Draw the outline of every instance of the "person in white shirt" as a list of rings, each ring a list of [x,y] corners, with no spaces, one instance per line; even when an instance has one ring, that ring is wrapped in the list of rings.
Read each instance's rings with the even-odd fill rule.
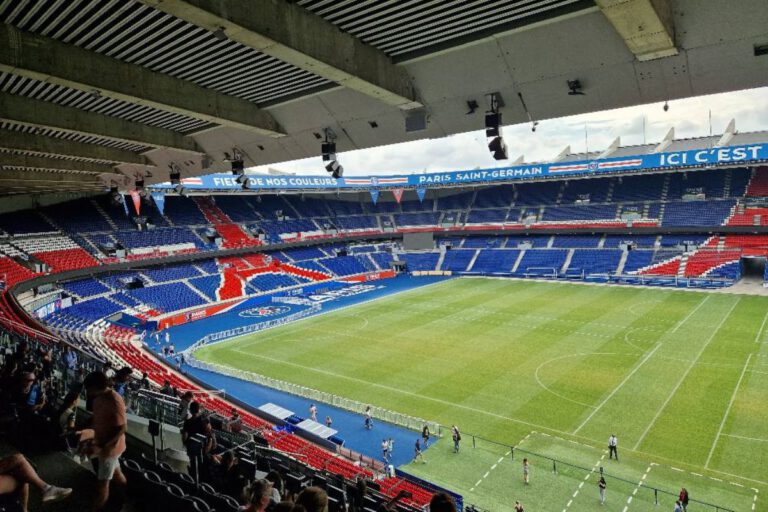
[[[311,404],[310,408],[309,409],[311,420],[317,422],[317,408],[315,404]]]
[[[617,449],[618,441],[616,435],[612,434],[609,439],[608,443],[609,451],[609,459],[611,459],[615,456],[616,460],[619,461]]]

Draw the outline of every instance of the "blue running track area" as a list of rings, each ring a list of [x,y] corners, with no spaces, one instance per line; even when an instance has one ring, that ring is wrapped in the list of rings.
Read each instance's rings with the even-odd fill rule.
[[[380,421],[375,421],[373,429],[366,429],[361,415],[325,404],[317,403],[319,421],[324,422],[326,416],[331,416],[334,429],[338,430],[337,436],[344,440],[344,446],[382,461],[381,443],[384,438],[394,440],[394,450],[388,462],[396,467],[412,461],[415,442],[420,433]],[[274,303],[270,295],[245,300],[228,311],[212,317],[168,329],[172,341],[177,351],[183,350],[208,334],[292,315],[310,306]],[[400,276],[390,279],[360,283],[327,283],[304,288],[302,296],[323,306],[317,314],[322,314],[405,291],[442,281],[449,278],[439,276],[417,277]],[[308,399],[235,378],[204,370],[185,367],[186,372],[216,389],[223,390],[229,395],[257,408],[267,403],[272,403],[292,411],[299,417],[308,418],[311,403]]]

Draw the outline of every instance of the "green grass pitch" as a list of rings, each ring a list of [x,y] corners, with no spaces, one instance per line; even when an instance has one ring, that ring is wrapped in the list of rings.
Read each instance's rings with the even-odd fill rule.
[[[652,487],[675,492],[685,485],[696,499],[739,511],[763,509],[768,478],[768,297],[495,279],[465,278],[450,280],[325,314],[261,333],[206,347],[196,352],[199,359],[259,373],[449,425],[458,424],[465,433],[462,453],[453,455],[449,438],[426,451],[428,464],[411,464],[405,469],[464,494],[467,502],[493,510],[509,510],[518,498],[531,510],[672,510],[675,497],[662,494],[656,509]],[[600,466],[614,479],[609,479],[607,508],[599,505],[596,481]],[[603,450],[612,431],[619,435],[621,463],[608,461]],[[521,457],[531,457],[531,485],[522,485]],[[561,465],[555,474],[551,461],[540,455],[572,463],[580,468]],[[468,433],[502,443],[497,445],[473,438]],[[520,447],[514,454],[505,445]]]

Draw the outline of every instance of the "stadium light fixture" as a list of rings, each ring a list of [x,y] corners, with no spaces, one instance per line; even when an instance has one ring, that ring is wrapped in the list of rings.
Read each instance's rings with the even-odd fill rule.
[[[331,173],[333,178],[338,179],[343,176],[343,168],[338,161],[334,160],[326,164],[325,168],[327,172]]]
[[[330,128],[324,128],[325,139],[321,145],[321,153],[323,162],[328,162],[325,166],[326,171],[331,174],[333,178],[338,179],[343,176],[343,168],[337,160],[336,151],[336,146],[335,141],[337,137],[334,131]]]
[[[172,185],[176,185],[180,184],[181,176],[181,169],[174,161],[169,164],[170,173],[169,171],[169,180]]]
[[[489,149],[493,155],[492,155],[495,160],[504,160],[508,159],[508,154],[507,147],[501,136],[492,138],[488,146]]]
[[[485,117],[486,137],[490,139],[488,143],[488,147],[492,154],[494,160],[505,160],[508,158],[507,153],[507,147],[502,138],[500,129],[502,121],[502,116],[499,110],[501,101],[500,97],[497,93],[489,95],[489,105],[490,109],[486,112]]]

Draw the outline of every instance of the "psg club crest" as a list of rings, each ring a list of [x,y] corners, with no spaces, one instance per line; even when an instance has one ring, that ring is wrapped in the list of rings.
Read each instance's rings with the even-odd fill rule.
[[[278,315],[289,312],[292,309],[288,306],[260,306],[262,307],[251,308],[240,312],[239,316],[247,318],[269,317]]]
[[[588,166],[590,172],[596,172],[598,169],[598,162],[596,161],[591,161]]]

